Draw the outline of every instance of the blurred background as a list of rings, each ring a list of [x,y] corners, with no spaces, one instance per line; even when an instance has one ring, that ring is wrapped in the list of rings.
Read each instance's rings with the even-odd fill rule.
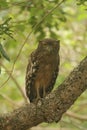
[[[0,0],[0,113],[4,113],[9,112],[27,102],[27,99],[25,93],[25,78],[26,68],[28,61],[29,54],[37,47],[39,40],[50,37],[56,39],[60,39],[60,71],[54,89],[60,85],[69,74],[80,62],[87,54],[87,0],[31,0]],[[87,92],[84,92],[78,99],[74,104],[62,117],[61,121],[58,123],[47,124],[45,123],[40,124],[38,127],[35,127],[32,129],[39,130],[87,130]]]

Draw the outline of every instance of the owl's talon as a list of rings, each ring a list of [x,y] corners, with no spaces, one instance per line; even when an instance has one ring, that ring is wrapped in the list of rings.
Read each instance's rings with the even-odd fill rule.
[[[32,102],[37,105],[41,105],[42,104],[41,101],[42,103],[42,98],[38,97],[40,98],[37,98]]]

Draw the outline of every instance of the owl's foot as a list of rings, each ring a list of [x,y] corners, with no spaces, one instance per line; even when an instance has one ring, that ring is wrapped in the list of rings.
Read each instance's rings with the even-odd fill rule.
[[[40,104],[41,104],[42,99],[43,98],[39,97],[37,98],[32,102],[37,105]]]
[[[41,100],[41,97],[38,97],[35,99],[37,103]]]

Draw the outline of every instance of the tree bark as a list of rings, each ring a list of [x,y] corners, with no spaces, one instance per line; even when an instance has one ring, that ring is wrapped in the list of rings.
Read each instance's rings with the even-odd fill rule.
[[[25,104],[19,108],[10,113],[5,114],[1,115],[0,116],[0,130],[27,130],[27,129],[37,125],[40,123],[45,122],[58,122],[61,118],[64,112],[66,112],[70,107],[82,93],[86,90],[87,86],[87,55],[84,60],[73,70],[65,80],[56,90],[51,93],[46,97],[42,100],[38,101],[38,103],[36,104],[30,103],[32,104]]]

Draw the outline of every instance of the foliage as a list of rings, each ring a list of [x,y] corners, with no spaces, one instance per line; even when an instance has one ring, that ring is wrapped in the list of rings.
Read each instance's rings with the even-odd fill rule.
[[[3,48],[1,44],[0,45],[0,51],[3,57],[9,61],[10,61],[10,60]]]
[[[1,39],[0,41],[1,43],[3,38],[4,40],[4,35],[8,35],[9,37],[13,38],[12,35],[12,30],[10,29],[9,22],[11,19],[12,18],[9,18],[5,20],[6,21],[1,24],[0,25],[0,39]],[[6,60],[10,61],[10,60],[2,45],[0,42],[0,59],[2,55]],[[0,70],[1,72],[1,68]]]
[[[81,5],[87,5],[87,0],[78,0],[78,3],[76,4]]]
[[[12,18],[8,18],[5,22],[0,25],[0,31],[1,39],[4,34],[5,34],[11,37],[12,38],[13,38],[12,35],[12,30],[10,29],[9,22],[11,19]]]
[[[2,58],[0,58],[1,73],[0,76],[0,102],[2,105],[2,107],[0,107],[0,112],[11,110],[25,101],[26,99],[24,95],[25,93],[24,87],[25,85],[25,80],[24,82],[25,76],[26,66],[29,54],[36,48],[38,41],[38,40],[42,39],[46,37],[51,37],[56,39],[60,39],[61,43],[60,56],[61,59],[60,70],[59,76],[55,85],[55,88],[60,84],[71,71],[80,61],[87,53],[87,9],[86,11],[87,4],[86,0],[79,0],[75,1],[71,0],[62,0],[31,0],[33,1],[25,0],[27,1],[21,0],[1,0],[0,3],[0,55],[2,55]],[[86,109],[87,105],[86,102],[87,94],[85,93],[84,93],[70,110],[75,112],[79,114],[87,114],[87,110]],[[69,127],[74,130],[78,130],[80,125],[81,121],[77,120],[78,119],[71,118],[65,115],[60,123],[61,123],[63,127]],[[81,127],[87,128],[87,123],[84,121],[81,125],[83,126]],[[58,126],[59,128],[59,125],[51,124],[51,126]],[[82,103],[85,107],[82,111]],[[7,62],[5,59],[9,60],[10,58],[10,62]]]

